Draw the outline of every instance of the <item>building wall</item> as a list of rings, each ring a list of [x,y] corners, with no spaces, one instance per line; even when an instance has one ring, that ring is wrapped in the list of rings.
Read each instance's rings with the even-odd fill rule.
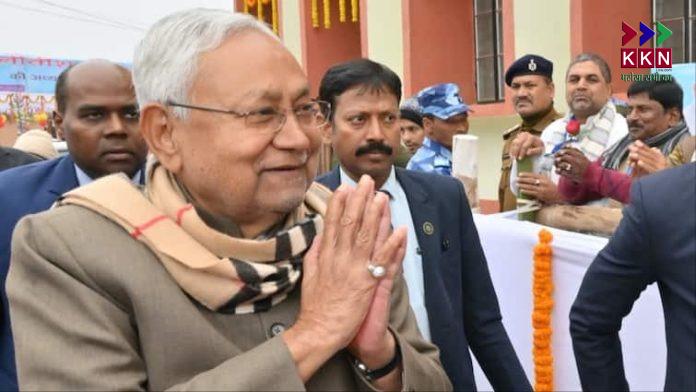
[[[361,57],[361,39],[360,24],[351,22],[349,17],[346,23],[339,22],[339,16],[336,2],[332,2],[331,15],[331,27],[327,30],[323,25],[323,11],[320,5],[319,10],[319,18],[321,26],[317,28],[312,27],[312,21],[310,16],[311,0],[299,0],[300,6],[302,32],[303,61],[309,80],[313,95],[317,95],[321,78],[328,68],[334,64]]]
[[[477,104],[475,98],[475,74],[473,0],[360,0],[360,23],[338,24],[337,0],[332,0],[332,25],[330,29],[312,28],[309,14],[310,0],[281,0],[281,36],[288,47],[302,62],[315,89],[321,76],[330,65],[356,57],[367,56],[390,67],[402,77],[405,96],[410,96],[426,86],[441,82],[451,81],[460,84],[464,100],[473,105],[470,133],[480,137],[479,189],[481,199],[497,199],[503,132],[520,121],[512,106],[510,90],[506,87],[504,103]],[[554,61],[555,105],[560,112],[568,111],[565,99],[565,71],[573,56],[584,51],[596,52],[608,60],[614,76],[614,91],[621,97],[628,85],[620,80],[620,57],[621,20],[637,27],[639,21],[651,21],[651,1],[647,0],[502,0],[503,18],[503,61],[505,70],[517,57],[533,52]]]
[[[473,13],[473,0],[404,0],[402,3],[405,20],[403,38],[406,50],[404,54],[405,71],[405,94],[409,96],[423,88],[436,83],[447,82],[456,82],[462,89],[462,96],[466,102],[472,102],[475,98],[474,58]]]
[[[513,0],[502,0],[502,13],[503,24],[502,28],[503,40],[503,73],[507,68],[515,59],[515,33],[514,4],[518,3]],[[504,94],[504,101],[493,103],[477,104],[475,100],[470,101],[473,103],[472,108],[476,116],[488,117],[491,116],[506,116],[515,114],[511,99],[511,91],[505,87]],[[472,24],[472,37],[474,33]]]
[[[622,32],[620,23],[624,21],[637,30],[639,22],[652,23],[652,10],[651,1],[621,0],[608,1],[600,0],[570,0],[571,9],[570,28],[573,33],[570,39],[572,56],[588,51],[596,53],[606,59],[612,72],[612,79],[613,89],[615,93],[625,94],[629,83],[620,80],[620,53]],[[637,36],[628,46],[638,47],[639,31]],[[631,69],[624,72],[647,73],[649,70]]]
[[[478,165],[479,177],[478,181],[479,197],[482,200],[498,200],[498,186],[500,178],[501,162],[501,153],[503,144],[502,133],[519,122],[519,117],[515,114],[512,115],[490,116],[481,117],[473,116],[470,119],[470,134],[475,135],[479,138],[479,161]]]
[[[361,33],[367,37],[367,57],[375,61],[383,64],[387,66],[400,76],[403,81],[404,75],[404,56],[402,12],[402,0],[375,0],[363,2],[367,5],[366,19],[364,25],[367,28]]]
[[[302,21],[300,9],[300,2],[296,0],[281,0],[279,4],[280,32],[281,39],[290,52],[294,55],[298,62],[304,66],[303,50],[302,45]]]
[[[514,1],[514,14],[515,26],[514,35],[515,57],[518,58],[526,54],[535,54],[540,55],[554,62],[554,73],[553,78],[556,89],[555,100],[555,107],[561,111],[567,111],[565,96],[565,72],[570,61],[571,51],[570,45],[571,25],[568,21],[574,19],[570,12],[570,0],[534,0],[534,7],[529,7],[529,3],[523,0]],[[540,17],[540,10],[543,10],[544,17]]]

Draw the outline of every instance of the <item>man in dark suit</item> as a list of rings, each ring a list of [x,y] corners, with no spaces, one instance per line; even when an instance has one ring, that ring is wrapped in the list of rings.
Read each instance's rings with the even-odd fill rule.
[[[37,157],[19,150],[13,148],[0,146],[0,171],[40,161],[41,159]]]
[[[389,195],[393,227],[405,226],[408,230],[408,242],[403,267],[412,307],[421,333],[439,347],[443,365],[456,391],[476,389],[469,352],[471,348],[495,390],[532,390],[503,326],[496,296],[468,203],[461,183],[450,177],[404,170],[393,166],[400,141],[399,114],[401,83],[397,75],[386,67],[365,58],[333,66],[323,77],[318,97],[332,106],[331,120],[325,131],[326,140],[330,139],[341,165],[316,180],[334,190],[341,184],[354,185],[361,175],[368,174],[375,180],[375,187]]]
[[[632,185],[630,204],[624,209],[622,221],[607,246],[600,252],[587,271],[570,314],[570,328],[576,360],[583,390],[628,390],[629,386],[625,378],[619,334],[623,318],[630,312],[634,302],[648,285],[657,282],[662,300],[665,322],[667,350],[667,362],[665,390],[696,391],[696,209],[696,163],[691,163],[642,178]]]
[[[61,194],[104,175],[123,171],[135,181],[143,181],[142,169],[147,151],[146,145],[138,130],[139,113],[130,73],[127,69],[106,61],[94,60],[81,63],[65,70],[58,78],[55,92],[57,107],[54,117],[59,135],[66,140],[70,154],[57,159],[11,169],[0,173],[0,189],[12,191],[0,192],[0,297],[2,308],[2,317],[0,321],[0,390],[17,390],[13,346],[5,284],[10,258],[10,245],[14,226],[24,216],[48,209]]]

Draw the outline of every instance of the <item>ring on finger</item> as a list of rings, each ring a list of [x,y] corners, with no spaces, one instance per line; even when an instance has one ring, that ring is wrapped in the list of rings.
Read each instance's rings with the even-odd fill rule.
[[[370,261],[371,262],[368,262],[367,268],[370,273],[375,279],[379,279],[383,277],[386,273],[386,269],[383,265],[375,264]]]
[[[534,185],[537,186],[541,185],[540,184],[540,180],[537,178],[535,181]]]

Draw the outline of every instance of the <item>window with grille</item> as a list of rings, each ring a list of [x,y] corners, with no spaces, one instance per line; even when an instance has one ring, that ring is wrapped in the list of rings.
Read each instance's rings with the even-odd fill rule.
[[[504,101],[503,75],[503,45],[501,0],[474,0],[476,70],[476,94],[478,103],[484,103]]]
[[[696,44],[694,43],[696,39],[696,0],[653,0],[653,19],[660,22],[672,31],[673,35],[662,43],[661,47],[672,48],[673,63],[683,63],[696,62]]]

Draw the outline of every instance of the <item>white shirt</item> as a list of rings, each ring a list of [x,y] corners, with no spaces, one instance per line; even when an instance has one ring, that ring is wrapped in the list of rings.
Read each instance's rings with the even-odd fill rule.
[[[555,133],[565,133],[566,126],[570,115],[566,115],[565,117],[557,119],[546,127],[542,132],[540,137],[545,145],[545,153],[550,154],[555,146],[550,141]],[[620,113],[616,112],[614,120],[612,124],[607,143],[604,147],[605,150],[611,147],[628,134],[628,127],[626,119]],[[533,160],[534,173],[546,173],[556,186],[560,182],[560,177],[553,169],[553,157],[545,157],[541,155]],[[517,168],[517,160],[515,159],[511,168],[510,185],[511,191],[516,195],[518,191],[517,184],[518,169]],[[595,116],[590,116],[588,120],[592,118]]]
[[[86,173],[78,166],[74,164],[75,171],[79,186],[83,186],[89,184],[95,180]],[[141,174],[142,176],[141,170],[137,171],[131,179],[134,184],[140,184]]]
[[[394,228],[404,227],[408,229],[406,251],[403,263],[403,273],[408,289],[410,304],[414,312],[418,327],[423,337],[429,341],[431,337],[425,300],[422,256],[418,253],[419,246],[406,194],[396,179],[394,167],[392,167],[389,177],[380,189],[389,193],[392,197],[389,204],[391,211],[391,223]],[[341,184],[357,187],[356,183],[340,167],[340,176]]]

